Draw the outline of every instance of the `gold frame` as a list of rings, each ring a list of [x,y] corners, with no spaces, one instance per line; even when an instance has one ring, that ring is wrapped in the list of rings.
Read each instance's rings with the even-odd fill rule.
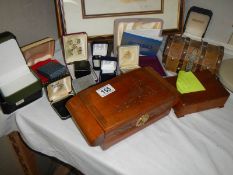
[[[163,13],[164,9],[164,0],[159,0],[161,1],[161,5],[159,10],[148,10],[140,11],[124,12],[117,12],[109,13],[93,14],[87,14],[86,9],[86,7],[85,0],[81,0],[82,11],[82,15],[83,19],[94,18],[112,17],[121,16],[126,16],[139,15],[152,14],[156,14]]]

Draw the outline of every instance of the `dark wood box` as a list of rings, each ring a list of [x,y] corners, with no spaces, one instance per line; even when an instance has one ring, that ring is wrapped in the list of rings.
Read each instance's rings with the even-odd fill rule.
[[[204,91],[195,92],[184,94],[180,94],[179,97],[179,102],[173,107],[174,111],[177,116],[177,117],[181,117],[187,114],[189,114],[213,108],[222,107],[223,107],[230,94],[229,93],[223,86],[215,75],[211,74],[211,72],[207,70],[204,71],[194,72],[195,75],[203,85],[204,86],[206,90]],[[169,82],[169,83],[175,87],[176,87],[176,84],[177,76],[173,77],[169,77],[165,79]]]
[[[89,145],[94,146],[100,145],[104,149],[106,149],[115,143],[132,134],[140,130],[168,114],[171,108],[177,101],[178,95],[175,88],[168,83],[156,72],[152,68],[146,67],[148,68],[140,68],[119,76],[80,92],[66,103],[66,106],[71,115],[84,136]],[[116,91],[110,90],[112,93],[103,97],[102,97],[96,92],[101,90],[104,87],[109,87],[109,85]],[[108,93],[110,89],[106,88],[105,89]]]

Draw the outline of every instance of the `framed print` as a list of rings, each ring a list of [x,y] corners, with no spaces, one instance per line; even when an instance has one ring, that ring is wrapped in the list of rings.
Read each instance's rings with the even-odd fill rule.
[[[155,4],[155,0],[104,0],[94,0],[96,1],[90,0],[81,0],[82,10],[82,15],[84,19],[87,18],[95,18],[106,17],[123,16],[134,15],[149,14],[153,14],[162,13],[163,11],[163,0],[157,0]]]
[[[159,18],[163,20],[163,32],[167,32],[172,33],[177,32],[181,32],[183,26],[184,0],[110,0],[106,1],[102,0],[56,0],[56,7],[58,22],[58,26],[60,35],[81,32],[86,32],[89,38],[100,37],[112,36],[113,32],[114,20],[118,18],[127,18],[131,17],[136,18]],[[116,6],[119,8],[114,8],[111,6]],[[132,3],[135,6],[132,9]]]

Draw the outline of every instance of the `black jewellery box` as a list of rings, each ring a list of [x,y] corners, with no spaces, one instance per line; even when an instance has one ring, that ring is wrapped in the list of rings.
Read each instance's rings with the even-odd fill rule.
[[[0,68],[0,100],[3,113],[8,114],[13,112],[19,108],[24,106],[41,97],[42,95],[42,86],[40,80],[31,72],[26,63],[22,53],[19,47],[15,37],[12,33],[8,32],[3,32],[5,33],[0,33],[0,63],[1,61]]]
[[[74,96],[74,91],[72,85],[71,76],[66,76],[62,78],[47,85],[46,88],[47,97],[52,107],[59,116],[60,118],[64,120],[65,119],[70,118],[70,115],[68,111],[65,106],[66,103],[70,98]]]
[[[73,69],[74,70],[70,70],[72,76],[76,77],[74,78],[79,78],[90,74],[91,72],[90,64],[88,60],[87,47],[87,34],[84,32],[80,33],[78,33],[68,34],[63,36],[63,46],[66,65],[67,64],[72,66],[68,66],[69,69]]]
[[[107,57],[102,56],[100,59],[100,81],[103,82],[110,79],[115,77],[117,74],[117,59],[116,57],[112,57],[106,56]]]

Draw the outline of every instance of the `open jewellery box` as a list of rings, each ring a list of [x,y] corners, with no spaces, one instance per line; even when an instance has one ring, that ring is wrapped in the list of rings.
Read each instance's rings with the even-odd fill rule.
[[[163,25],[163,20],[158,18],[119,18],[114,21],[114,55],[116,56],[118,55],[117,50],[118,52],[118,48],[121,44],[123,34],[125,31],[142,30],[148,30],[155,29],[157,29],[160,33]]]
[[[91,72],[91,68],[90,64],[88,60],[87,47],[87,34],[84,32],[80,33],[76,33],[65,35],[63,37],[63,43],[65,60],[66,64],[72,64],[73,66],[74,74],[76,78],[79,78],[90,74]]]
[[[123,46],[120,46],[118,49],[118,54],[119,66],[120,72],[125,73],[135,69],[140,68],[139,63],[139,46],[137,45],[127,45]]]
[[[189,37],[196,40],[200,40],[199,41],[204,37],[211,19],[213,14],[214,13],[210,10],[194,6],[193,6],[189,9],[184,26],[184,31],[183,36]]]
[[[51,83],[46,86],[46,89],[47,97],[52,107],[59,116],[62,119],[66,119],[70,117],[70,115],[65,106],[66,102],[72,97],[74,96],[74,91],[72,85],[71,76],[66,76],[62,78]]]
[[[117,74],[117,58],[115,57],[106,56],[102,56],[100,59],[100,81],[103,82],[110,79],[115,77]]]
[[[13,112],[19,108],[22,107],[39,98],[42,96],[42,87],[40,81],[30,70],[26,64],[25,60],[16,40],[16,37],[12,33],[8,32],[0,33],[0,63],[1,61],[0,68],[0,87],[1,105],[3,113],[9,114]]]
[[[54,39],[50,38],[45,38],[45,39],[38,41],[23,47],[21,49],[25,58],[27,65],[37,74],[41,81],[43,85],[47,84],[51,82],[61,78],[67,75],[68,74],[68,70],[65,65],[62,65],[58,60],[54,58],[55,43]]]
[[[93,69],[96,70],[100,70],[101,66],[101,57],[111,56],[109,55],[111,55],[110,50],[109,43],[106,41],[94,41],[91,43],[92,57],[92,61]]]

